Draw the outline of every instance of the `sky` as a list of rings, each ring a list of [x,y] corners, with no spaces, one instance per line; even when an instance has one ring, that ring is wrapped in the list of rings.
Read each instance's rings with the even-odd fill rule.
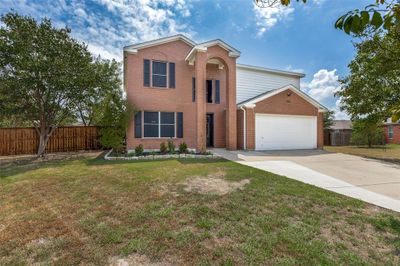
[[[73,37],[87,44],[90,52],[108,59],[122,60],[122,48],[127,45],[181,33],[198,42],[219,38],[242,52],[238,63],[301,72],[306,74],[301,83],[301,89],[330,109],[335,111],[337,119],[345,119],[349,116],[340,110],[339,99],[334,97],[334,92],[340,88],[338,80],[348,74],[347,66],[354,56],[355,52],[353,45],[357,40],[334,28],[334,23],[338,17],[353,9],[366,7],[373,0],[308,0],[306,4],[292,0],[292,4],[288,7],[261,8],[255,5],[253,0],[102,0],[0,0],[0,13],[3,14],[12,10],[24,15],[29,15],[39,20],[45,17],[50,18],[55,26],[71,28]]]

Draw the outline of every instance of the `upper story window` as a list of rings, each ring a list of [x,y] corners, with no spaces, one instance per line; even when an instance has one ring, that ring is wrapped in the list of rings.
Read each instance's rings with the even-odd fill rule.
[[[220,81],[218,80],[207,80],[206,83],[206,102],[208,103],[212,103],[219,104],[220,102]],[[213,86],[214,85],[216,86]]]
[[[393,130],[393,126],[389,126],[388,129],[388,135],[389,139],[393,139],[393,133],[394,135]]]
[[[175,88],[175,63],[170,62],[156,61],[157,60],[151,61],[147,59],[144,59],[143,70],[143,85],[146,87],[172,88]]]
[[[206,83],[206,102],[208,103],[212,103],[213,101],[213,93],[212,80],[207,80]]]
[[[152,81],[153,87],[167,87],[167,63],[165,62],[152,61]]]

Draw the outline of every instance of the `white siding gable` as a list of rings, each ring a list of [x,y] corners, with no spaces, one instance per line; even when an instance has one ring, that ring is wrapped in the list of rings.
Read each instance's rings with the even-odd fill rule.
[[[296,73],[292,74],[288,73],[277,73],[280,71],[272,71],[251,69],[247,67],[242,67],[239,65],[237,65],[236,75],[237,83],[237,103],[239,103],[254,97],[271,90],[281,88],[287,85],[292,85],[299,89],[300,89],[300,82],[301,74]]]

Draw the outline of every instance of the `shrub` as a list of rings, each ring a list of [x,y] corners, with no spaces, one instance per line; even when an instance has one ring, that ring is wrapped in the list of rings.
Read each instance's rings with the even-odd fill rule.
[[[167,146],[166,146],[165,142],[161,142],[160,147],[160,153],[162,154],[166,154],[168,150]]]
[[[171,154],[175,153],[175,146],[173,142],[174,141],[169,140],[167,144],[168,146],[168,152]]]
[[[381,121],[377,122],[372,119],[371,120],[367,119],[358,119],[353,121],[352,130],[353,128],[351,139],[351,143],[355,145],[367,145],[371,148],[374,145],[383,144],[383,130],[381,125]]]
[[[142,144],[139,144],[139,145],[135,147],[135,154],[136,156],[140,156],[143,155],[144,149]]]
[[[134,157],[135,156],[135,152],[130,152],[126,155],[129,157]]]
[[[182,142],[179,146],[179,152],[182,153],[187,153],[188,151],[187,144],[184,142]]]

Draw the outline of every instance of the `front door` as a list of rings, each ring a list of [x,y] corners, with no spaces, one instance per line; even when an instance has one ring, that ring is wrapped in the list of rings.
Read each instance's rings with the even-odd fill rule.
[[[207,147],[213,147],[214,145],[214,114],[206,114],[206,143]]]

